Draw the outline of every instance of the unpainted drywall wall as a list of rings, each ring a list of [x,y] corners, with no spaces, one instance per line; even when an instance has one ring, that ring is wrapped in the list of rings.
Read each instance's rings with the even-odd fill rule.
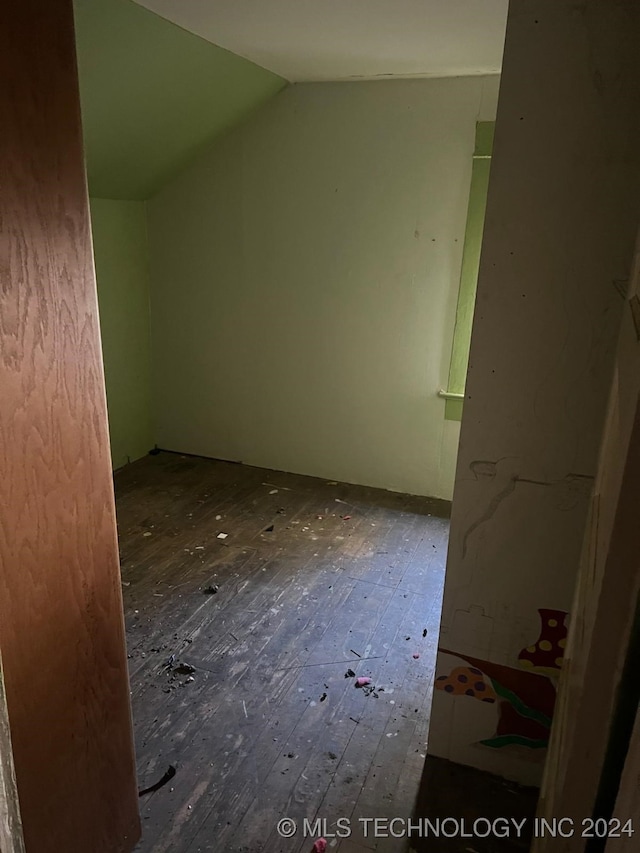
[[[640,165],[637,147],[640,94],[638,89],[637,12],[628,0],[610,4],[564,0],[531,0],[511,5],[495,137],[452,516],[439,661],[429,745],[431,753],[535,784],[540,780],[566,642],[573,595],[597,463],[639,213]]]
[[[154,445],[151,422],[151,369],[149,303],[149,275],[145,202],[110,200],[91,198],[92,232],[100,314],[100,323],[107,392],[109,426],[113,467],[118,468],[146,454]]]
[[[244,124],[216,143],[208,154],[149,201],[156,440],[161,447],[414,493],[451,498],[459,424],[444,421],[444,402],[436,393],[447,382],[468,201],[476,121],[494,118],[498,78],[470,78],[299,85],[284,90]]]

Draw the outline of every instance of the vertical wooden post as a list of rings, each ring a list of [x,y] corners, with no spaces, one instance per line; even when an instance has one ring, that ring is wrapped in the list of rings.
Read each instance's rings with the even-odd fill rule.
[[[82,143],[75,51],[72,0],[22,0],[3,4],[0,13],[0,305],[0,636],[6,699],[26,853],[128,853],[140,834],[103,371]]]

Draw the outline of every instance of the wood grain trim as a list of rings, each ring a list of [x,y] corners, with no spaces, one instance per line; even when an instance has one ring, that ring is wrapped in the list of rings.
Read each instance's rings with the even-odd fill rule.
[[[0,544],[0,645],[4,663],[6,695],[26,849],[39,853],[129,853],[139,836],[139,819],[103,371],[82,142],[71,0],[22,0],[0,8],[0,235]]]

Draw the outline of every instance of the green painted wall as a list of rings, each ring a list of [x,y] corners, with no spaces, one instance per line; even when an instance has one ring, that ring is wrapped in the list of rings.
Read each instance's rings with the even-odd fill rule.
[[[176,175],[214,139],[287,84],[283,79],[179,28],[128,0],[74,0],[76,34],[86,158],[91,204],[96,271],[100,309],[113,463],[115,469],[145,454],[154,444],[151,424],[150,387],[149,283],[145,199],[157,192],[168,179]]]
[[[460,424],[445,420],[438,392],[448,379],[477,121],[495,117],[498,77],[298,84],[287,88],[245,122],[214,144],[208,153],[148,202],[151,259],[155,439],[160,447],[396,490],[451,498]]]
[[[250,62],[181,29],[129,0],[75,0],[76,32],[84,131],[90,193],[98,198],[145,199],[155,193],[167,179],[178,172],[216,137],[286,85],[286,81]]]
[[[91,207],[94,250],[106,384],[113,468],[117,468],[146,454],[153,445],[150,392],[151,378],[149,312],[149,279],[147,234],[145,202],[121,201],[91,198]]]

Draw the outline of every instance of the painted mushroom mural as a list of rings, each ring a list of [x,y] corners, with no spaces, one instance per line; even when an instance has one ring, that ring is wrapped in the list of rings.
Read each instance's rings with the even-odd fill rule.
[[[443,648],[439,652],[459,658],[468,665],[453,668],[448,675],[441,675],[436,679],[435,688],[454,696],[466,696],[482,702],[497,704],[498,720],[494,736],[480,741],[483,746],[497,748],[519,745],[535,750],[546,748],[548,744],[551,724],[556,698],[556,682],[561,670],[567,635],[567,612],[553,609],[538,609],[542,627],[538,640],[520,652],[518,658],[519,669],[494,663]]]

